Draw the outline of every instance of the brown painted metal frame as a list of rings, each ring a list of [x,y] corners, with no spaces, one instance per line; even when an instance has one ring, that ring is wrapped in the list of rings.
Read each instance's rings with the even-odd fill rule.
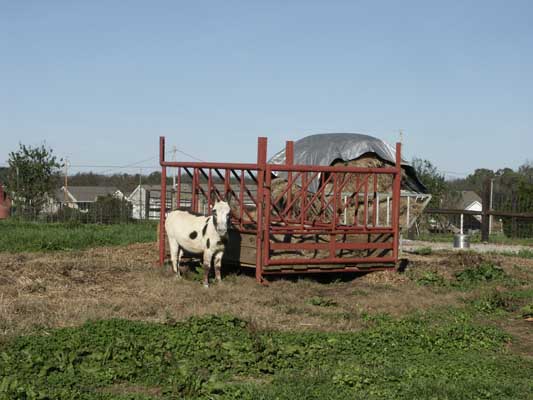
[[[183,198],[182,170],[191,177],[191,210],[198,211],[199,197],[205,197],[209,211],[212,206],[211,194],[223,199],[229,194],[233,195],[233,201],[238,203],[238,215],[233,215],[233,228],[243,233],[252,233],[256,235],[256,265],[255,274],[258,282],[262,282],[265,275],[294,273],[350,272],[376,270],[394,267],[398,261],[400,228],[399,221],[401,174],[401,145],[396,143],[396,162],[393,167],[375,168],[316,166],[294,165],[294,144],[289,140],[286,145],[286,165],[267,164],[267,137],[258,137],[256,163],[172,162],[165,160],[165,137],[159,137],[159,154],[161,169],[161,200],[159,234],[159,264],[163,265],[165,258],[165,224],[167,208],[167,167],[178,168],[176,200],[179,207]],[[340,223],[338,212],[333,211],[331,221],[310,220],[307,213],[315,202],[319,200],[322,208],[335,210],[348,207],[353,200],[354,193],[343,203],[341,199],[342,188],[346,186],[350,173],[356,179],[357,197],[361,189],[364,199],[364,223],[359,225],[355,216],[352,224],[344,225]],[[390,226],[376,226],[376,198],[372,203],[372,227],[368,223],[369,189],[376,193],[377,177],[380,173],[393,175],[392,217]],[[329,243],[276,243],[271,240],[273,234],[318,234],[330,236]],[[271,250],[329,250],[329,258],[271,258]],[[376,243],[369,241],[364,243],[336,242],[336,236],[351,234],[390,234],[393,240],[388,243]],[[346,258],[335,256],[338,250],[371,250],[381,249],[392,251],[392,255],[385,257],[358,257]],[[287,172],[287,186],[273,201],[271,190],[273,172]],[[314,179],[319,179],[321,183],[318,192],[309,195],[307,188]],[[257,208],[255,217],[245,208],[245,193]],[[333,192],[330,199],[326,199],[324,187],[329,184],[333,184]],[[302,206],[297,220],[293,205],[299,201]],[[231,184],[232,177],[239,184],[239,192],[237,196]],[[246,179],[251,179],[257,188],[255,196]],[[282,210],[278,203],[284,195],[286,199]],[[280,270],[264,270],[270,266],[280,266]],[[340,266],[333,268],[319,268],[324,264]],[[293,267],[308,265],[305,269]],[[358,268],[366,264],[370,266]],[[293,193],[294,187],[298,193]]]

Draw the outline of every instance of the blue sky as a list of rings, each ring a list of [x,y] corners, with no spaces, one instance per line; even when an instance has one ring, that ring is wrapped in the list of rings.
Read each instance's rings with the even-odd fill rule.
[[[45,141],[59,156],[68,157],[73,165],[126,165],[153,157],[139,166],[156,166],[158,136],[166,135],[168,149],[173,146],[206,161],[255,161],[257,136],[269,136],[269,156],[284,146],[284,141],[322,132],[357,132],[373,135],[392,143],[398,139],[398,130],[403,129],[406,158],[417,156],[431,160],[442,172],[465,174],[477,168],[517,167],[533,156],[533,1],[191,1],[0,1],[0,164],[7,162],[8,152],[17,148],[19,142],[36,145]],[[75,167],[86,170],[118,172],[122,169]]]

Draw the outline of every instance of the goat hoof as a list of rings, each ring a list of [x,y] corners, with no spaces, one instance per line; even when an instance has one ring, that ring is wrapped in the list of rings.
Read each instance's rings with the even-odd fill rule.
[[[204,282],[203,286],[206,290],[207,289],[209,288],[209,284],[205,284]]]

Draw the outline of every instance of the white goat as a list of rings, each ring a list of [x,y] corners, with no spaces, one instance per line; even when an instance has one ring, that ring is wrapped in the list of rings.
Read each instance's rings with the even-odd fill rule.
[[[167,218],[165,224],[166,231],[170,246],[171,259],[173,269],[176,274],[178,279],[182,279],[179,267],[182,255],[186,252],[197,255],[203,254],[204,282],[205,288],[209,287],[209,282],[208,277],[211,265],[214,264],[215,270],[215,274],[217,281],[221,282],[221,263],[228,235],[228,228],[230,224],[230,208],[227,202],[223,201],[215,202],[210,216],[205,216],[186,210],[177,210],[170,213]]]

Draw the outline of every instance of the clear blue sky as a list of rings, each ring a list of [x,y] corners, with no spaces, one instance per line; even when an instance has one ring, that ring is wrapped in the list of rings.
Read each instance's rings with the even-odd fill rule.
[[[8,152],[17,148],[19,142],[36,145],[45,141],[59,156],[68,156],[73,165],[122,165],[154,157],[141,165],[156,165],[158,135],[167,135],[167,143],[202,159],[212,161],[254,161],[256,154],[256,136],[269,136],[269,156],[284,146],[284,141],[320,132],[356,132],[372,134],[393,144],[402,128],[407,159],[417,156],[431,160],[441,171],[471,172],[476,168],[515,168],[533,156],[533,1],[187,1],[0,1],[0,164],[7,162]]]

